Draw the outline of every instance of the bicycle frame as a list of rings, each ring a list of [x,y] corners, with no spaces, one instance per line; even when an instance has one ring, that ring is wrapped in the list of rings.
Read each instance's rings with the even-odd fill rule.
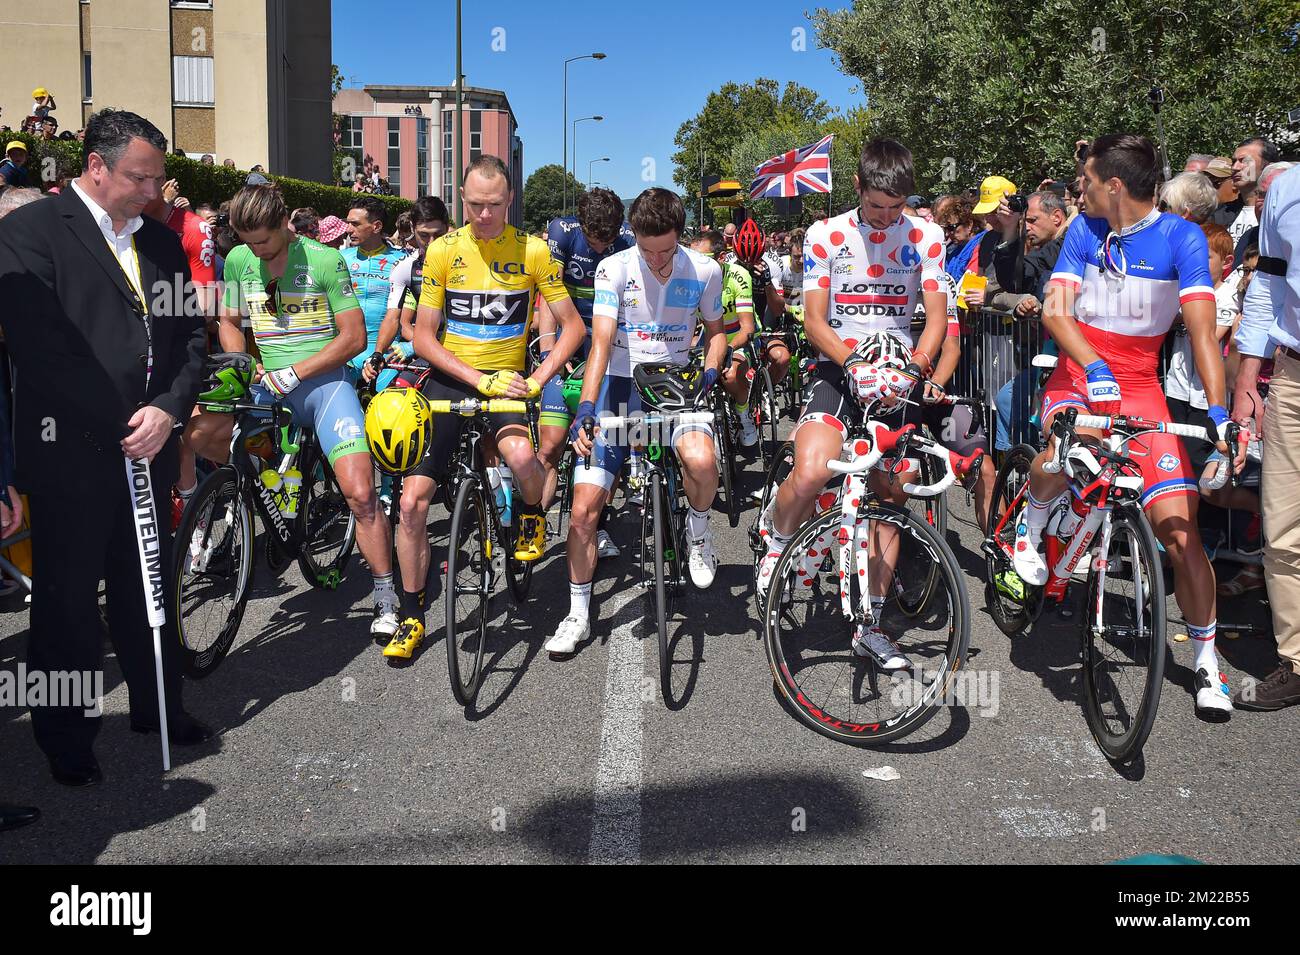
[[[277,468],[281,473],[295,460],[307,443],[315,438],[299,426],[280,423],[289,413],[278,403],[272,404],[270,419],[264,419],[267,407],[250,403],[235,403],[232,409],[237,415],[232,433],[229,463],[225,466],[232,470],[236,479],[237,493],[253,500],[255,510],[262,516],[264,526],[272,529],[284,555],[292,559],[299,555],[304,537],[296,523],[287,521],[275,503],[270,491],[262,481],[256,465],[242,446],[247,439],[269,432],[279,431],[277,445],[282,457]],[[305,516],[300,509],[299,516],[305,521]],[[297,440],[290,440],[291,432]]]

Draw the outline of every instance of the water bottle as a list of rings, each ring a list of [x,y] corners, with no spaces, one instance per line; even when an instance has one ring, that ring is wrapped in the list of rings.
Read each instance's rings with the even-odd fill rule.
[[[510,526],[512,522],[513,492],[513,475],[508,466],[503,461],[497,469],[501,486],[500,491],[499,506],[501,514],[501,522],[503,526]]]
[[[285,517],[291,519],[296,518],[303,478],[301,471],[292,465],[285,472],[282,479],[283,493],[285,503],[282,509]]]
[[[283,513],[287,504],[283,479],[276,469],[267,468],[261,472],[260,479],[269,492],[272,499],[277,509]]]
[[[627,482],[629,489],[636,490],[641,486],[643,470],[644,469],[642,452],[639,448],[633,447],[630,452],[628,480]]]

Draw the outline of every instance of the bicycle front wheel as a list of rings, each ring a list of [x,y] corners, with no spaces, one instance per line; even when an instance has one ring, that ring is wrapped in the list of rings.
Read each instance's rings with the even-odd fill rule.
[[[1027,495],[1032,464],[1037,452],[1029,444],[1021,444],[1008,452],[995,480],[990,508],[990,533],[983,546],[986,560],[985,602],[993,620],[1004,634],[1015,637],[1025,631],[1037,616],[1042,603],[1043,588],[1026,584],[1014,571],[1013,560],[1017,523]]]
[[[1090,729],[1103,753],[1116,762],[1128,761],[1140,752],[1152,729],[1158,708],[1166,654],[1166,623],[1164,579],[1155,537],[1145,515],[1135,506],[1116,509],[1113,514],[1108,552],[1096,555],[1089,570],[1085,608],[1081,616],[1084,645],[1083,660],[1084,712]]]
[[[715,450],[720,477],[719,492],[728,518],[729,526],[735,527],[738,519],[738,509],[733,485],[735,473],[735,450],[732,427],[733,423],[733,413],[728,403],[724,400],[715,407]]]
[[[224,658],[237,635],[246,606],[253,562],[253,522],[248,503],[240,493],[234,469],[224,466],[207,476],[186,506],[173,541],[173,613],[179,633],[184,673],[195,679],[209,676]]]
[[[316,443],[311,441],[300,456],[299,465],[303,478],[299,505],[298,528],[303,543],[298,562],[300,571],[311,586],[331,590],[338,588],[355,544],[355,518],[338,485],[334,472]]]
[[[876,525],[886,525],[900,536],[902,550],[922,549],[940,569],[939,582],[923,616],[909,617],[899,610],[896,595],[887,599],[879,623],[911,663],[905,670],[883,670],[871,656],[859,656],[851,646],[855,625],[842,615],[841,586],[848,588],[853,607],[859,606],[859,578],[840,580],[837,537],[842,517],[837,510],[815,515],[787,546],[776,568],[764,611],[764,641],[774,680],[789,708],[803,724],[832,739],[863,747],[899,739],[917,730],[953,699],[958,671],[963,664],[969,640],[969,610],[962,575],[950,549],[924,520],[906,509],[873,502],[862,517],[868,524],[868,536],[876,532]]]
[[[649,601],[649,612],[655,623],[658,642],[661,690],[664,700],[674,699],[671,678],[672,663],[669,628],[679,565],[676,537],[673,531],[671,507],[662,471],[655,469],[649,475],[644,491],[641,556],[643,581]]]
[[[492,598],[500,575],[495,565],[504,561],[504,555],[495,555],[486,497],[477,476],[466,476],[458,489],[450,523],[446,574],[445,609],[445,634],[451,690],[458,703],[467,707],[474,702],[481,684],[483,658],[492,616]]]

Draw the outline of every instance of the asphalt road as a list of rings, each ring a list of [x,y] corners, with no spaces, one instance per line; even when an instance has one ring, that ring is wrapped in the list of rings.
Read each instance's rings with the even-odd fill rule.
[[[51,782],[23,709],[0,707],[1,799],[41,805],[42,823],[0,836],[1,862],[786,862],[1103,862],[1148,853],[1177,854],[1217,863],[1296,863],[1300,858],[1295,821],[1300,707],[1273,714],[1237,712],[1226,725],[1203,724],[1192,712],[1190,644],[1173,642],[1159,716],[1141,764],[1121,772],[1106,761],[1092,742],[1081,712],[1077,637],[1049,619],[1015,642],[1001,634],[984,611],[976,533],[963,495],[953,496],[950,531],[974,606],[970,664],[996,683],[994,706],[946,708],[914,737],[871,751],[834,743],[802,727],[777,703],[752,606],[746,514],[735,530],[714,514],[722,564],[714,587],[679,604],[682,703],[670,710],[657,695],[657,645],[629,554],[638,526],[626,515],[613,526],[626,554],[599,567],[593,642],[569,662],[551,662],[540,646],[568,609],[563,550],[555,543],[535,574],[532,599],[492,644],[488,679],[472,712],[455,704],[448,688],[444,645],[437,631],[409,667],[391,668],[369,638],[369,577],[357,558],[338,593],[307,588],[294,566],[274,582],[261,566],[237,645],[212,678],[186,686],[186,707],[220,731],[219,740],[194,750],[173,750],[174,770],[162,778],[157,737],[129,733],[127,692],[111,656],[106,671],[105,723],[96,748],[107,782],[90,790],[70,791]],[[1276,658],[1268,631],[1218,641],[1230,681],[1266,675]],[[24,654],[27,613],[13,604],[0,618],[0,667],[14,669]],[[1222,606],[1220,620],[1268,622],[1258,599]],[[863,776],[884,766],[897,771],[893,780]],[[751,463],[748,488],[760,480]]]

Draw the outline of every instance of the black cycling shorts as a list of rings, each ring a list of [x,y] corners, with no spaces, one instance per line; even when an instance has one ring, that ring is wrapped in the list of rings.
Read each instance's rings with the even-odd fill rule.
[[[457,449],[462,431],[468,419],[462,415],[439,413],[433,415],[433,437],[428,451],[422,461],[408,474],[428,477],[441,481],[448,475],[452,458]],[[450,377],[435,369],[430,374],[421,388],[421,393],[429,400],[459,400],[469,397],[483,398],[475,387]],[[514,412],[489,414],[488,419],[495,432],[513,424],[528,428],[527,414]]]

